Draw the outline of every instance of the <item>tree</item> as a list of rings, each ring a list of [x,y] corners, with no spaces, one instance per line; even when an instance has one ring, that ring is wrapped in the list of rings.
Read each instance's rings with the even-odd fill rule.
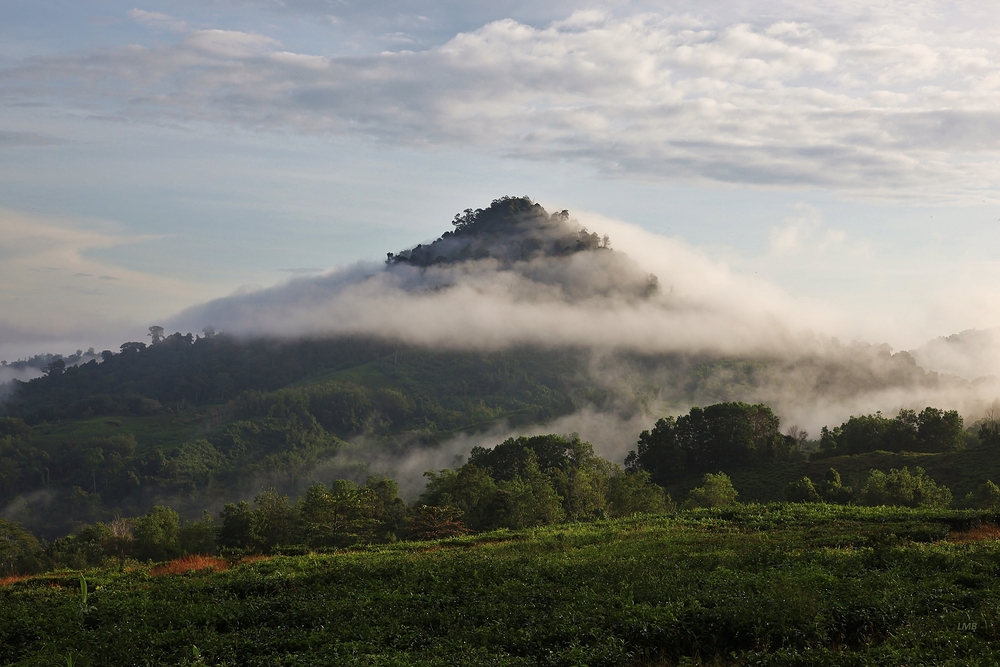
[[[853,491],[852,487],[843,485],[839,472],[835,468],[830,468],[819,485],[817,489],[822,498],[826,502],[840,504],[848,504],[853,498]]]
[[[66,367],[66,362],[61,358],[57,357],[44,367],[42,370],[47,376],[53,377],[57,377],[64,374]]]
[[[157,344],[164,340],[164,327],[155,325],[149,327],[148,332],[149,330],[148,336],[151,337],[151,344]]]
[[[250,505],[245,500],[237,503],[226,503],[220,513],[222,524],[219,530],[218,537],[219,546],[226,549],[248,550],[254,548],[253,523],[253,514]]]
[[[980,425],[978,436],[980,443],[988,447],[996,447],[1000,446],[1000,420],[997,416],[997,401],[989,408],[985,417]]]
[[[649,471],[654,482],[661,484],[677,480],[688,474],[700,474],[724,468],[734,469],[748,466],[760,461],[783,460],[797,456],[799,452],[798,443],[794,437],[781,435],[780,421],[766,405],[728,402],[711,405],[705,408],[692,407],[688,414],[675,419],[670,417],[659,420],[652,431],[643,431],[640,435],[637,449],[626,457],[626,466],[629,471],[644,470]]]
[[[274,488],[267,488],[253,499],[256,507],[252,515],[252,533],[255,544],[266,552],[269,552],[278,546],[283,546],[297,543],[296,518],[295,509],[289,505],[287,496],[279,494]]]
[[[458,471],[447,469],[439,471],[430,471],[423,473],[428,480],[424,492],[421,496],[419,502],[426,505],[442,507],[447,506],[456,508],[463,513],[463,521],[476,530],[488,529],[494,522],[490,514],[493,499],[498,490],[497,484],[487,471],[471,463],[466,463]]]
[[[187,521],[180,530],[179,537],[181,549],[186,554],[197,554],[206,555],[215,554],[217,550],[217,528],[211,513],[205,510],[200,521]]]
[[[651,431],[645,430],[640,433],[636,450],[630,451],[625,460],[626,469],[630,472],[644,471],[650,474],[653,483],[662,484],[682,476],[685,471],[685,454],[677,438],[677,428],[676,419],[671,416],[658,420]]]
[[[957,451],[965,448],[964,423],[962,418],[956,410],[945,411],[931,407],[926,407],[917,417],[917,438],[920,444],[920,450],[927,452],[938,452]]]
[[[371,476],[366,481],[365,487],[368,491],[367,497],[372,507],[372,516],[375,521],[375,527],[376,536],[382,540],[392,539],[396,532],[401,529],[406,520],[407,510],[405,502],[398,495],[398,485],[395,481],[385,477]]]
[[[872,415],[852,416],[846,422],[831,430],[826,427],[822,429],[820,448],[823,455],[851,455],[880,450],[896,452],[909,451],[939,452],[960,450],[965,446],[963,422],[957,411],[945,411],[927,406],[919,414],[909,409],[901,409],[895,418],[889,419],[878,412]]]
[[[738,493],[733,486],[729,476],[721,472],[717,474],[706,473],[703,478],[703,486],[692,489],[683,506],[685,509],[696,508],[708,508],[729,506],[735,503]]]
[[[562,506],[562,500],[547,477],[539,469],[534,460],[527,462],[522,474],[508,480],[499,481],[487,514],[491,518],[489,528],[498,528],[502,527],[515,529],[552,524],[561,521],[565,518],[565,512]]]
[[[309,487],[305,495],[298,500],[297,508],[301,530],[308,545],[315,547],[343,547],[372,540],[380,522],[375,517],[379,510],[380,499],[373,488],[361,487],[349,480],[336,480],[329,489],[320,483]]]
[[[160,561],[172,559],[181,555],[180,536],[180,520],[178,514],[169,507],[161,506],[154,506],[137,523],[133,532],[133,546],[137,558],[141,560]]]
[[[433,540],[463,535],[469,533],[469,528],[462,520],[462,511],[448,505],[443,507],[424,505],[419,505],[411,511],[407,525],[407,535],[413,540]]]
[[[40,566],[41,547],[36,538],[19,524],[0,517],[0,575],[8,575],[36,571]]]

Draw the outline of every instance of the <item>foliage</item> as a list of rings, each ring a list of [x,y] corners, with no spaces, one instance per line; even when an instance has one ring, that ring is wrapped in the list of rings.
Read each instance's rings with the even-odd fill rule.
[[[661,418],[651,431],[644,431],[640,434],[637,449],[629,453],[625,465],[631,471],[644,470],[650,473],[654,482],[663,484],[687,474],[700,474],[724,468],[735,469],[763,462],[794,459],[799,455],[799,443],[795,438],[780,434],[780,422],[767,405],[730,402],[712,405],[705,408],[692,408],[686,416]]]
[[[821,502],[821,497],[809,477],[804,477],[800,480],[789,484],[786,488],[786,496],[789,501],[794,502]]]
[[[37,571],[39,568],[41,552],[41,546],[35,537],[18,524],[0,517],[0,576],[6,576],[18,573]]]
[[[703,478],[703,485],[692,490],[683,505],[684,509],[727,507],[734,504],[738,495],[729,476],[724,473],[712,474],[707,472]]]
[[[541,435],[508,439],[492,448],[477,447],[472,450],[468,462],[457,470],[429,471],[426,489],[419,502],[427,506],[452,507],[462,512],[463,519],[473,530],[487,530],[495,528],[520,528],[569,521],[590,520],[605,516],[622,516],[645,511],[664,511],[667,507],[667,498],[662,490],[651,483],[648,474],[623,472],[619,467],[594,455],[592,446],[575,436]]]
[[[820,442],[820,453],[824,456],[855,454],[878,450],[893,451],[941,452],[960,450],[966,445],[962,419],[955,410],[945,411],[928,406],[918,414],[912,410],[902,409],[895,418],[885,418],[880,412],[873,415],[853,416],[841,425],[832,429],[823,426]]]
[[[692,510],[669,517],[642,517],[454,538],[433,543],[399,543],[337,554],[274,558],[236,565],[227,571],[197,570],[151,578],[145,570],[88,570],[90,612],[79,620],[79,574],[63,572],[0,586],[0,665],[53,664],[58,656],[72,655],[102,665],[164,664],[257,665],[326,664],[365,665],[651,665],[700,664],[807,665],[991,664],[1000,660],[996,599],[1000,591],[1000,548],[995,540],[963,543],[948,541],[948,534],[996,517],[982,512],[824,505],[775,504]]]
[[[981,509],[1000,510],[1000,488],[990,480],[988,480],[982,484],[973,492],[969,492],[963,501],[963,505],[970,508]]]
[[[887,473],[877,470],[873,470],[859,493],[858,499],[861,504],[874,506],[881,505],[899,505],[911,507],[947,507],[951,502],[953,496],[947,487],[940,486],[927,476],[924,470],[918,466],[912,474],[905,466],[900,470],[892,469]]]

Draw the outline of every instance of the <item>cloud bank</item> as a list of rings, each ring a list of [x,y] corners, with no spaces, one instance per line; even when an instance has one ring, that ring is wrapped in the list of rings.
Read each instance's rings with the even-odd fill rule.
[[[605,433],[624,428],[634,440],[637,419],[651,421],[654,416],[685,411],[688,407],[728,400],[761,401],[773,406],[786,424],[799,424],[817,435],[820,425],[838,424],[852,414],[935,406],[957,410],[976,420],[1000,394],[997,379],[936,373],[933,362],[921,368],[907,352],[893,354],[889,347],[860,342],[842,343],[826,335],[844,325],[844,315],[796,300],[766,282],[734,274],[724,265],[681,243],[621,222],[595,218],[587,221],[595,232],[608,232],[615,251],[602,247],[566,254],[539,251],[522,259],[498,249],[477,260],[474,255],[491,241],[449,236],[401,255],[424,258],[424,266],[405,262],[357,265],[315,277],[295,279],[275,287],[215,300],[183,312],[167,327],[196,331],[208,324],[234,335],[279,337],[355,335],[387,338],[409,345],[448,349],[494,351],[516,346],[570,347],[591,351],[587,382],[607,393]],[[579,234],[579,221],[568,219],[557,222],[561,230]],[[621,444],[594,442],[603,451],[621,455]],[[460,261],[434,254],[452,252]],[[954,367],[939,366],[941,371],[954,373]]]
[[[707,183],[823,187],[863,196],[937,198],[973,195],[995,184],[1000,143],[1000,113],[995,102],[1000,82],[1000,65],[993,44],[997,18],[935,2],[896,2],[874,9],[849,3],[752,4],[745,10],[712,10],[681,4],[668,14],[620,4],[611,11],[581,11],[538,27],[511,19],[493,20],[430,48],[336,57],[289,51],[269,35],[220,29],[194,29],[167,15],[135,10],[132,19],[161,32],[158,44],[25,59],[0,71],[5,104],[63,98],[130,119],[235,124],[260,130],[355,135],[395,145],[477,147],[485,151],[542,161],[571,160],[620,177]]]
[[[519,345],[568,346],[662,353],[672,352],[750,355],[777,353],[809,345],[817,339],[798,323],[803,307],[766,282],[734,276],[724,264],[713,261],[679,241],[655,235],[634,226],[607,220],[594,220],[630,251],[598,250],[559,256],[541,255],[508,262],[497,256],[424,266],[408,264],[359,264],[316,277],[294,279],[276,287],[219,299],[184,311],[167,327],[198,331],[207,324],[236,335],[281,337],[347,335],[381,336],[414,345],[489,350]],[[807,314],[821,324],[831,315],[816,311]],[[563,223],[576,230],[576,220]]]

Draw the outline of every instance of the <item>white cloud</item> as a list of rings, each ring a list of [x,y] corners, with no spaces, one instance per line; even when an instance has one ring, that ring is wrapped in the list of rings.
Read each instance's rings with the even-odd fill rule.
[[[70,94],[128,117],[208,120],[266,130],[354,134],[393,144],[469,146],[530,159],[580,161],[614,176],[678,181],[826,187],[868,196],[945,198],[976,190],[997,181],[1000,150],[1000,63],[991,42],[996,20],[969,29],[937,3],[894,3],[876,10],[845,2],[770,6],[765,20],[735,9],[694,12],[682,5],[674,14],[581,11],[541,28],[509,19],[490,22],[429,49],[335,58],[289,51],[265,35],[223,30],[196,30],[175,43],[28,60],[0,74],[11,83],[8,102]],[[153,26],[173,19],[163,15],[133,9],[133,19]]]
[[[131,10],[127,13],[128,17],[137,23],[153,30],[184,31],[187,29],[187,23],[162,13],[147,11],[135,8]]]

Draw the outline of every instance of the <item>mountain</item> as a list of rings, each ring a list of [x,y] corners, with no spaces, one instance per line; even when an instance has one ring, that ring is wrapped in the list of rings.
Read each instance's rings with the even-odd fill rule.
[[[578,431],[603,456],[619,462],[657,417],[721,401],[765,402],[789,426],[817,433],[823,424],[839,424],[850,415],[935,405],[978,418],[999,393],[995,384],[926,371],[907,353],[862,343],[846,344],[792,330],[743,293],[719,280],[702,290],[681,275],[679,254],[659,265],[670,274],[670,287],[662,289],[658,276],[613,246],[613,239],[586,229],[563,210],[552,215],[528,198],[502,197],[484,209],[463,211],[437,240],[389,255],[383,264],[364,264],[191,308],[166,324],[179,332],[145,343],[131,342],[74,365],[48,364],[46,376],[18,384],[0,424],[0,515],[20,521],[42,536],[61,535],[84,523],[140,513],[161,502],[189,515],[240,497],[249,498],[269,484],[288,494],[340,476],[362,480],[372,470],[396,477],[411,498],[421,490],[425,470],[452,466],[476,444],[490,446],[512,434]],[[179,333],[205,327],[206,337]]]

